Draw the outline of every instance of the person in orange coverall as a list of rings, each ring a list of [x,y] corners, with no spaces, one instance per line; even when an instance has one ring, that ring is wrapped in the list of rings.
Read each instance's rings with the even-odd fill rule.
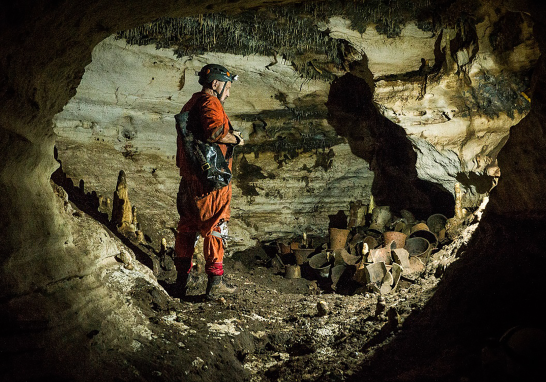
[[[232,193],[231,183],[225,187],[212,191],[205,189],[186,155],[180,135],[177,142],[177,154],[176,163],[180,170],[181,180],[177,197],[177,205],[180,216],[175,245],[175,264],[178,274],[174,292],[176,298],[186,296],[187,286],[193,282],[191,274],[192,260],[198,233],[204,238],[205,273],[208,277],[206,297],[211,298],[216,294],[235,292],[235,288],[227,284],[223,278],[224,237],[227,233],[227,223],[230,217],[230,205]],[[227,161],[231,172],[233,146],[245,144],[239,131],[234,131],[223,108],[223,103],[229,96],[232,82],[238,78],[224,67],[216,64],[208,64],[199,71],[199,82],[203,87],[201,91],[194,94],[184,106],[181,112],[189,111],[187,127],[199,140],[217,143]]]

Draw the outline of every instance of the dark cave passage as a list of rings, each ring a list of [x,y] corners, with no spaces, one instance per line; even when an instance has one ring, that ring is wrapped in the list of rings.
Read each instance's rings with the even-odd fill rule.
[[[412,212],[420,219],[425,219],[433,213],[440,213],[452,218],[455,204],[452,194],[439,185],[418,178],[416,168],[417,155],[403,128],[381,115],[373,101],[373,96],[368,83],[363,79],[349,73],[332,82],[328,99],[329,121],[338,134],[347,138],[354,154],[366,160],[375,175],[372,192],[379,205],[389,205],[394,211],[408,210]]]

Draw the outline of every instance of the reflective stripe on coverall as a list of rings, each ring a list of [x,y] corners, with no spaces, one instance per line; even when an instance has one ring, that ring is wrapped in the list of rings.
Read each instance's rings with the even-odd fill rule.
[[[180,170],[181,180],[177,200],[177,205],[180,216],[175,245],[175,264],[178,272],[189,273],[192,267],[192,259],[198,232],[204,239],[205,272],[209,275],[223,275],[223,265],[224,247],[223,240],[219,237],[211,235],[212,230],[220,232],[220,225],[228,221],[230,217],[230,206],[232,191],[231,184],[218,190],[206,194],[186,157],[180,136],[177,140],[177,155],[176,162]],[[226,136],[230,128],[229,120],[220,102],[217,97],[201,92],[194,94],[187,104],[183,107],[182,112],[192,110],[193,116],[197,115],[199,120],[194,120],[194,125],[200,125],[202,131],[193,132],[202,139],[211,142],[217,142]],[[218,143],[222,153],[226,156],[228,149],[228,145]],[[228,158],[228,164],[231,171],[232,165],[232,159]]]

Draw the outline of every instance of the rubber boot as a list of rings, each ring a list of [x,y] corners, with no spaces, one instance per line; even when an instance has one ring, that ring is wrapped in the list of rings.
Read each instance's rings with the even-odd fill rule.
[[[237,287],[228,284],[223,280],[223,276],[209,275],[208,277],[208,281],[206,289],[206,299],[213,299],[215,295],[228,294],[236,293],[238,289]]]
[[[180,298],[185,297],[187,290],[187,283],[189,278],[189,274],[181,274],[179,273],[176,280],[175,284],[172,287],[170,291],[171,297],[178,298]]]
[[[198,278],[190,273],[190,274],[185,273],[181,274],[179,273],[177,277],[176,283],[172,289],[172,293],[171,296],[177,298],[182,298],[186,296],[189,287],[194,287],[198,282]]]

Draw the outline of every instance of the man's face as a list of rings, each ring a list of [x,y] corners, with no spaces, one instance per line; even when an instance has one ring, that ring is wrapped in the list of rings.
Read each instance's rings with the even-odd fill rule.
[[[214,90],[219,94],[222,90],[224,88],[224,84],[226,84],[224,91],[221,98],[220,99],[221,102],[223,102],[228,98],[230,94],[231,82],[224,83],[217,80],[214,80],[212,86],[213,90]]]

